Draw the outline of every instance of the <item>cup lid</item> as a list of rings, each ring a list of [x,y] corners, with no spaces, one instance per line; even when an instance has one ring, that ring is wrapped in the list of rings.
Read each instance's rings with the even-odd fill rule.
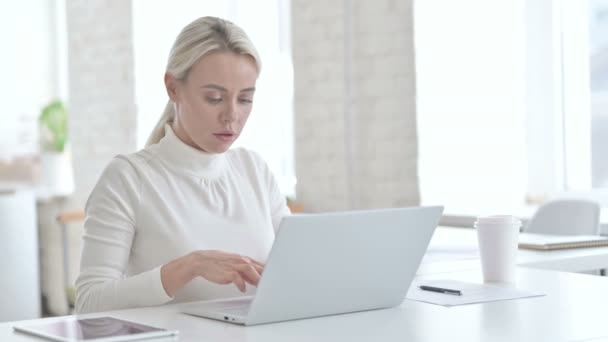
[[[476,219],[475,226],[482,224],[485,225],[489,224],[490,225],[516,225],[521,226],[521,220],[515,216],[509,215],[491,215],[489,216],[481,216]]]

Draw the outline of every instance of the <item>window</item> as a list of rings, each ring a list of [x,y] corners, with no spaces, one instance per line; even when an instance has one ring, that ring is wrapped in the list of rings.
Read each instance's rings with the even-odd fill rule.
[[[561,117],[563,121],[564,180],[562,188],[558,189],[564,191],[566,196],[571,194],[598,200],[604,204],[608,204],[603,194],[608,192],[608,142],[607,138],[608,134],[608,2],[604,0],[571,1],[565,0],[554,0],[554,6],[559,6],[556,29],[561,37],[561,92],[562,108]]]
[[[262,63],[262,72],[258,81],[254,107],[245,129],[235,146],[244,146],[260,153],[274,173],[281,189],[287,195],[293,195],[295,191],[295,178],[293,138],[293,74],[291,61],[289,0],[248,1],[244,0],[214,1],[189,0],[154,2],[143,0],[133,0],[134,51],[135,57],[136,101],[138,111],[138,147],[142,148],[150,132],[160,117],[167,100],[163,79],[168,54],[175,38],[184,26],[198,17],[210,15],[225,18],[234,22],[247,32],[261,55]]]
[[[424,204],[445,204],[447,213],[524,213],[526,207],[554,197],[582,197],[595,199],[608,205],[608,0],[571,0],[486,2],[482,0],[451,1],[445,0],[416,1],[415,17],[421,196]]]
[[[481,0],[420,0],[415,3],[416,69],[420,184],[422,204],[444,204],[446,214],[463,213],[479,214],[485,212],[494,213],[523,205],[526,193],[527,178],[525,83],[525,0],[493,2]]]
[[[607,150],[608,146],[608,1],[602,0],[592,0],[590,3],[589,14],[589,60],[591,125],[592,129],[591,134],[592,184],[592,188],[608,188],[608,154]]]

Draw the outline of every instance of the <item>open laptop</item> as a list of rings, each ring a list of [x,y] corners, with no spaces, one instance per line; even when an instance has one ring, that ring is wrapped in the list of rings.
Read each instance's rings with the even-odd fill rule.
[[[406,208],[295,215],[285,217],[282,221],[256,292],[255,296],[188,303],[180,306],[180,312],[240,324],[251,325],[385,308],[397,306],[403,301],[442,214],[443,207],[413,207]]]

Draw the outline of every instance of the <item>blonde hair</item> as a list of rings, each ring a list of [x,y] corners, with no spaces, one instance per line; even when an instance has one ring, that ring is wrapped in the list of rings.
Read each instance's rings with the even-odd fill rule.
[[[170,51],[166,71],[178,80],[185,80],[194,64],[204,56],[212,52],[223,51],[252,56],[259,72],[261,68],[261,62],[257,51],[248,36],[241,28],[229,21],[219,18],[206,16],[195,20],[182,29],[177,37]],[[164,136],[164,126],[168,123],[172,123],[175,117],[175,111],[173,103],[169,100],[160,119],[154,128],[147,141],[146,146],[158,143]]]

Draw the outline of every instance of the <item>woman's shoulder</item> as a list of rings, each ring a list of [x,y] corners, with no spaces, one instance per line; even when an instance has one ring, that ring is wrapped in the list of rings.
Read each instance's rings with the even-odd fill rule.
[[[136,152],[116,155],[111,159],[105,169],[104,173],[111,175],[120,176],[123,178],[136,178],[143,168],[145,168],[149,161],[152,157],[152,153],[147,148]]]

